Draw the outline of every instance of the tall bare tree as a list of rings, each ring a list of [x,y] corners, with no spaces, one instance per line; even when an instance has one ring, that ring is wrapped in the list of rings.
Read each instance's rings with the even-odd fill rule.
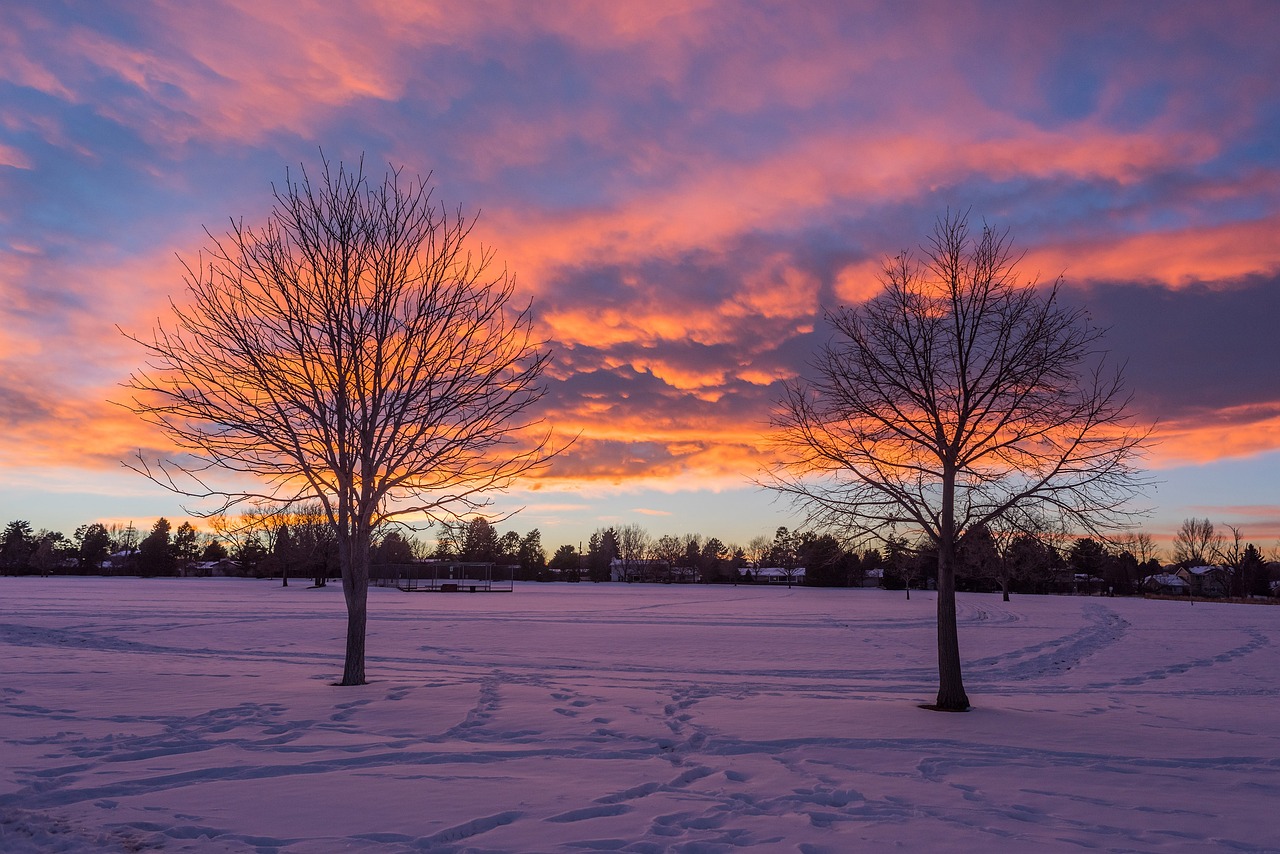
[[[939,689],[934,708],[951,711],[968,709],[957,638],[954,577],[956,544],[965,531],[1003,518],[1016,527],[1020,518],[1053,519],[1092,531],[1125,523],[1142,482],[1134,466],[1149,429],[1135,427],[1126,412],[1128,397],[1119,368],[1108,368],[1100,345],[1101,331],[1090,324],[1084,311],[1062,305],[1057,284],[1044,288],[1019,283],[1008,235],[985,226],[972,238],[964,214],[939,219],[919,261],[907,251],[884,264],[882,293],[866,303],[828,313],[834,336],[814,360],[812,378],[787,385],[775,423],[785,457],[769,482],[807,510],[810,524],[856,535],[886,536],[894,527],[915,532],[936,546]]]
[[[242,502],[320,502],[338,541],[348,621],[343,685],[364,684],[370,544],[376,527],[394,517],[447,518],[488,505],[486,493],[543,464],[550,452],[548,433],[525,434],[536,422],[526,413],[545,391],[540,379],[550,356],[533,333],[529,308],[514,304],[514,277],[494,267],[491,250],[469,248],[475,219],[435,204],[428,181],[389,170],[378,184],[367,179],[362,162],[350,168],[325,161],[318,181],[287,176],[264,227],[251,228],[236,220],[194,263],[185,262],[189,305],[178,307],[143,340],[149,360],[125,385],[134,392],[128,408],[161,428],[181,451],[168,460],[138,459],[131,465],[160,484],[186,495],[219,500],[219,511]]]
[[[1184,519],[1175,535],[1173,542],[1173,552],[1174,562],[1183,564],[1189,567],[1203,565],[1212,560],[1223,544],[1223,538],[1208,518],[1192,518]]]
[[[762,567],[767,560],[770,549],[773,541],[768,537],[763,535],[758,535],[751,538],[744,551],[748,561],[755,567]]]
[[[651,552],[654,559],[665,562],[669,567],[675,567],[681,564],[686,555],[686,546],[677,535],[661,535],[653,544]]]

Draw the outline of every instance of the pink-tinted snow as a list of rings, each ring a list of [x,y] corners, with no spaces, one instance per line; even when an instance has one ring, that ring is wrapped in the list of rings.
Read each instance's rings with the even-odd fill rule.
[[[751,847],[763,851],[1280,851],[1279,608],[1109,598],[960,596],[960,636],[973,712],[961,716],[924,711],[936,685],[932,594],[876,591],[736,587],[519,584],[508,594],[411,594],[376,588],[370,596],[369,686],[336,689],[345,627],[341,592],[266,581],[0,578],[0,851],[263,852],[558,851],[715,852]]]

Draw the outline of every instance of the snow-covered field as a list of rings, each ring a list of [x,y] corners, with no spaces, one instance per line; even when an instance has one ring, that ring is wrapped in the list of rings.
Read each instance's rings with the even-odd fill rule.
[[[932,594],[855,590],[528,584],[506,594],[417,594],[371,590],[368,686],[336,689],[345,626],[341,593],[263,580],[0,579],[0,851],[249,851],[295,854],[343,851],[764,851],[1280,851],[1280,608],[1116,599],[961,595],[961,642],[973,712],[960,715],[924,711],[935,690]]]

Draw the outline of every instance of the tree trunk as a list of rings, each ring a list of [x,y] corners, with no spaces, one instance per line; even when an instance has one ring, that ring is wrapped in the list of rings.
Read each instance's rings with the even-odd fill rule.
[[[1009,579],[1005,578],[1002,581],[1003,602],[1010,602],[1010,584]]]
[[[937,594],[937,625],[939,680],[939,689],[934,709],[942,711],[967,711],[970,706],[963,684],[958,639],[956,608],[954,566],[955,562],[954,499],[955,473],[947,470],[943,477],[942,514],[938,547]]]
[[[340,686],[353,686],[366,684],[365,671],[365,660],[369,574],[369,533],[356,532],[345,544],[340,542],[339,549],[342,573],[343,590],[348,614],[346,648],[344,670]]]

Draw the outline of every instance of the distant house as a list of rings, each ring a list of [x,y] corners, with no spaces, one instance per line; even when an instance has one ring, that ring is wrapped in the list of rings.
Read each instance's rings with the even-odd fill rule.
[[[1230,570],[1224,567],[1207,565],[1181,568],[1176,571],[1176,575],[1186,583],[1191,595],[1203,597],[1224,597],[1229,594],[1230,586]]]
[[[863,573],[861,578],[856,585],[865,588],[877,588],[883,586],[885,574],[885,569],[881,567],[867,570]]]
[[[639,560],[625,561],[615,557],[610,564],[610,581],[641,583],[690,583],[696,581],[696,574],[692,567],[673,566],[665,560]]]
[[[1167,573],[1161,573],[1148,576],[1141,581],[1142,591],[1163,595],[1187,595],[1191,586],[1177,574]]]
[[[1099,595],[1109,590],[1105,579],[1091,574],[1078,572],[1072,574],[1072,593],[1076,595]]]
[[[806,569],[802,567],[791,569],[780,567],[764,567],[754,571],[755,580],[773,584],[803,584],[806,576]]]
[[[137,550],[123,550],[111,553],[102,561],[101,567],[105,569],[122,569],[131,566],[136,562]]]
[[[193,562],[178,572],[185,577],[224,577],[239,574],[236,562],[227,557],[217,561],[205,561]]]
[[[1046,584],[1047,589],[1057,594],[1064,595],[1099,595],[1109,592],[1109,586],[1104,578],[1085,572],[1077,572],[1071,566],[1053,572]]]

